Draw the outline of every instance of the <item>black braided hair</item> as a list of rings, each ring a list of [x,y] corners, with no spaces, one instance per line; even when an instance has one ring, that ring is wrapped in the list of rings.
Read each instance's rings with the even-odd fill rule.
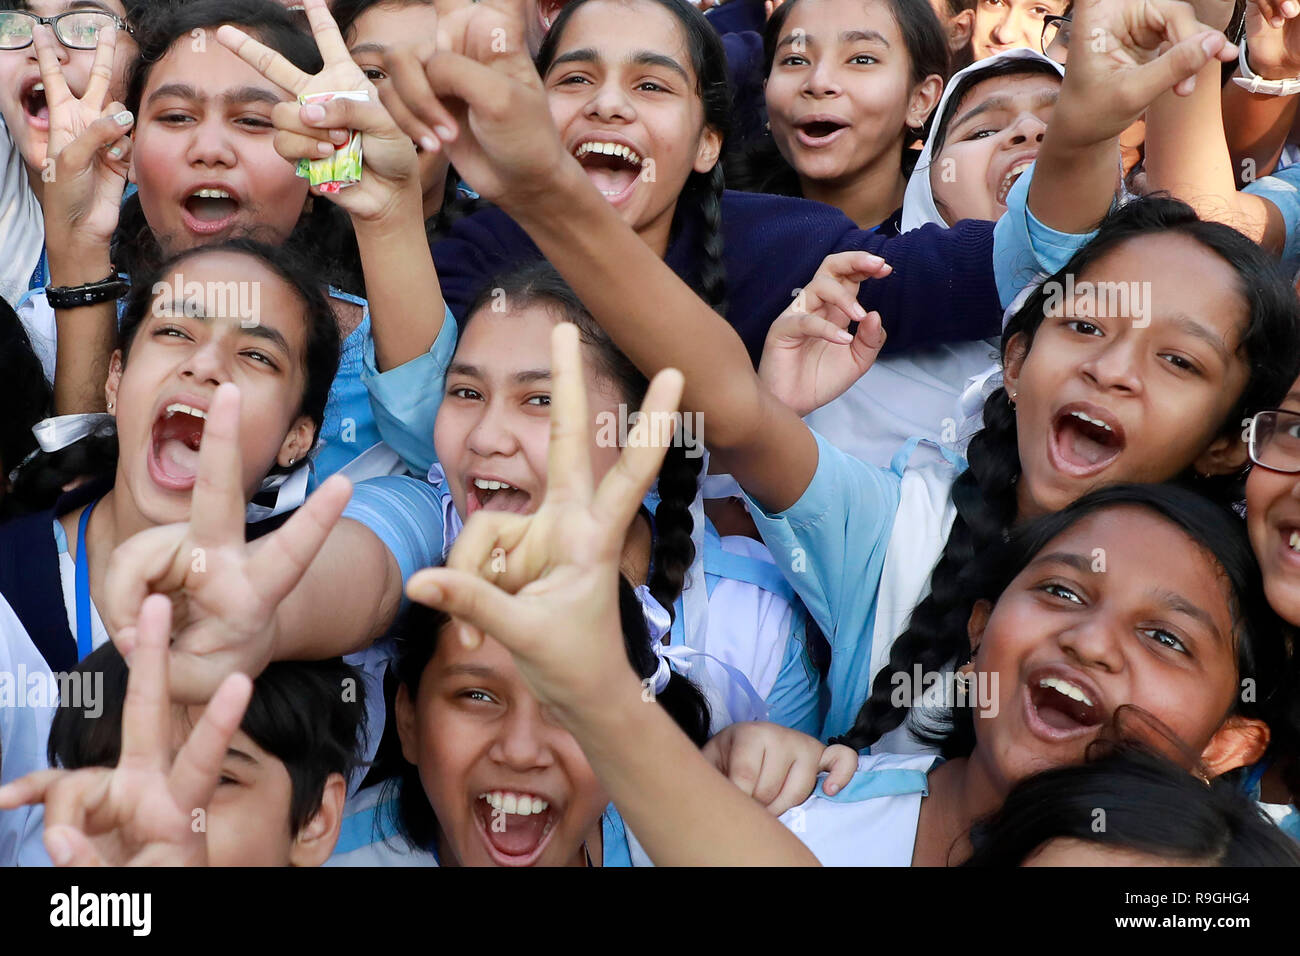
[[[968,469],[955,481],[951,493],[957,514],[944,550],[930,577],[931,593],[914,609],[907,628],[892,646],[888,665],[880,671],[851,731],[840,741],[859,750],[902,723],[909,712],[892,706],[894,673],[911,673],[917,664],[926,672],[936,672],[969,658],[966,624],[970,608],[962,574],[1007,536],[1017,517],[1016,483],[1021,472],[1015,416],[1004,388],[998,388],[987,398],[983,414],[984,428],[973,437],[967,450]],[[1012,337],[1023,336],[1028,349],[1045,317],[1050,289],[1060,289],[1067,274],[1079,275],[1120,244],[1147,235],[1172,232],[1194,240],[1229,263],[1239,275],[1238,290],[1247,307],[1248,323],[1239,348],[1251,376],[1220,430],[1220,434],[1236,434],[1250,410],[1273,406],[1285,395],[1300,368],[1300,306],[1290,284],[1258,245],[1226,225],[1201,221],[1189,205],[1159,196],[1136,200],[1108,214],[1094,239],[1076,253],[1061,271],[1035,290],[1006,324],[1002,345],[1003,360]],[[1225,504],[1241,498],[1240,474],[1194,480],[1197,490]],[[914,726],[911,731],[926,742],[938,742],[933,730]],[[1170,475],[1169,479],[1190,480],[1191,475]]]
[[[613,383],[630,410],[640,409],[649,381],[615,345],[554,267],[542,259],[518,267],[489,281],[467,310],[466,326],[479,311],[503,295],[512,310],[537,302],[552,308],[562,319],[578,326],[581,340],[600,375]],[[675,601],[681,593],[687,572],[696,556],[691,536],[695,525],[689,509],[696,496],[702,459],[698,447],[688,448],[680,431],[661,466],[658,481],[659,503],[655,510],[650,579],[648,585],[653,596],[673,615]]]
[[[704,15],[689,0],[646,0],[664,8],[679,21],[697,80],[697,89],[703,108],[703,127],[715,130],[725,143],[730,127],[731,94],[725,51],[720,37]],[[720,160],[708,173],[692,171],[684,184],[678,204],[675,228],[684,210],[697,214],[703,220],[698,258],[699,265],[695,288],[704,300],[721,315],[726,316],[726,274],[723,256],[722,203],[725,180]],[[539,73],[544,77],[553,62],[560,39],[575,11],[592,0],[571,0],[558,15],[540,48],[535,62]]]
[[[446,613],[413,602],[399,619],[395,628],[397,658],[393,669],[399,683],[406,688],[412,702],[416,701],[423,672],[436,652],[440,637],[450,618]],[[404,760],[383,786],[397,797],[396,821],[399,830],[413,847],[430,848],[435,844],[438,823],[421,781],[418,767]],[[654,697],[698,748],[708,740],[711,716],[706,698],[689,678],[673,671],[667,686]],[[619,576],[619,614],[627,659],[638,677],[648,681],[658,669],[658,658],[652,648],[643,610],[631,584]],[[389,728],[397,726],[390,703]]]

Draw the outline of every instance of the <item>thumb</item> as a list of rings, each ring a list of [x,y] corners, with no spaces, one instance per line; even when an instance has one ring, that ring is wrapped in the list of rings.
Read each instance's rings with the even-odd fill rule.
[[[415,602],[439,609],[468,624],[479,633],[462,632],[462,641],[470,650],[481,644],[481,634],[487,634],[500,641],[513,653],[526,653],[528,629],[522,625],[521,616],[515,607],[516,599],[506,592],[474,574],[445,567],[423,569],[412,576],[406,586],[407,596]]]
[[[64,825],[57,825],[46,828],[43,839],[46,849],[55,865],[62,867],[104,866],[106,863],[85,834],[73,827]]]
[[[97,152],[110,146],[126,135],[134,123],[134,115],[120,104],[113,104],[113,111],[91,123],[80,135],[62,150],[56,159],[59,166],[67,172],[78,172],[90,166]]]
[[[1197,74],[1212,61],[1230,59],[1237,51],[1220,31],[1205,31],[1180,41],[1155,60],[1138,68],[1133,78],[1134,91],[1143,104],[1148,104],[1172,88],[1177,95],[1187,96],[1194,90]]]

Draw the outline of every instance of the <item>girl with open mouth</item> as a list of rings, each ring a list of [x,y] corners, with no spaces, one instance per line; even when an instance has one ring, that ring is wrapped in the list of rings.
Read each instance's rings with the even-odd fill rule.
[[[283,8],[269,0],[198,1],[160,8],[136,30],[141,52],[124,97],[136,126],[126,174],[116,179],[92,175],[118,160],[93,144],[102,131],[90,127],[79,139],[84,168],[62,170],[49,191],[60,195],[63,214],[49,226],[77,263],[77,276],[54,275],[54,285],[103,280],[112,262],[132,279],[167,255],[234,236],[250,236],[313,256],[335,232],[339,207],[349,214],[361,252],[368,263],[369,301],[332,291],[343,339],[342,361],[320,435],[322,446],[305,477],[309,488],[385,439],[393,451],[371,468],[381,473],[404,470],[403,450],[432,429],[432,414],[406,400],[408,393],[431,377],[437,350],[450,351],[455,335],[444,327],[445,310],[429,305],[436,280],[424,236],[419,168],[409,140],[395,127],[320,2],[308,4],[324,55]],[[366,91],[370,103],[349,103],[347,127],[363,130],[367,138],[363,181],[326,200],[309,194],[309,185],[276,149],[276,109],[292,114],[284,121],[302,127],[301,109],[290,102],[295,92],[316,92],[323,86]],[[78,330],[58,345],[61,374],[54,377],[58,411],[90,411],[102,406],[97,395],[76,383],[97,380],[108,362],[116,313],[112,303],[64,310],[61,327]],[[250,58],[261,49],[279,55],[278,85],[245,62],[237,51]],[[122,206],[121,191],[127,177],[139,188]],[[97,209],[94,224],[80,221],[78,210]],[[328,260],[321,264],[323,288],[335,269]],[[332,127],[326,136],[346,137],[347,131]],[[191,42],[197,30],[211,42]]]

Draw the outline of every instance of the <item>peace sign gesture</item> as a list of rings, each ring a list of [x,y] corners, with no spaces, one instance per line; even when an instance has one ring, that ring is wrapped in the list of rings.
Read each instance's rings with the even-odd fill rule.
[[[366,174],[359,183],[328,196],[353,216],[367,221],[388,217],[411,198],[402,195],[404,189],[415,189],[415,204],[419,207],[420,181],[414,146],[381,104],[377,90],[353,60],[324,0],[305,0],[305,10],[325,66],[314,76],[304,73],[282,56],[236,27],[224,24],[217,32],[217,40],[272,82],[295,96],[319,93],[357,91],[367,94],[369,102],[336,98],[328,102],[301,106],[296,102],[282,103],[272,110],[272,120],[276,127],[275,148],[288,161],[323,159],[348,140],[350,130],[364,133],[363,167]]]
[[[232,674],[224,680],[173,761],[171,754],[173,716],[168,684],[168,647],[171,613],[167,600],[154,595],[141,608],[122,717],[120,757],[116,769],[40,770],[0,789],[0,810],[43,801],[46,848],[57,865],[85,866],[158,865],[207,865],[205,832],[193,826],[195,811],[208,806],[218,782],[222,763],[250,699],[253,685],[245,674]]]
[[[56,45],[45,26],[38,26],[33,35],[49,113],[47,170],[52,170],[45,193],[44,208],[47,225],[47,246],[63,252],[71,248],[106,247],[116,227],[130,159],[132,116],[121,103],[106,104],[112,75],[117,32],[114,26],[100,31],[86,92],[78,99],[70,90],[60,66]]]
[[[300,580],[339,517],[351,493],[348,480],[335,476],[323,483],[280,529],[251,543],[245,541],[246,501],[239,444],[239,391],[227,382],[215,391],[203,433],[189,522],[152,528],[125,541],[113,552],[104,588],[104,620],[122,654],[128,655],[140,639],[134,622],[147,595],[156,592],[170,596],[176,607],[171,658],[172,691],[175,699],[193,704],[207,700],[226,676],[237,671],[257,676],[273,658],[276,644],[276,607]]]
[[[521,671],[541,702],[563,709],[641,685],[628,664],[623,645],[617,601],[617,577],[627,531],[657,473],[673,433],[673,419],[684,383],[677,370],[664,370],[651,381],[639,418],[617,463],[593,491],[589,447],[591,436],[577,326],[560,322],[552,333],[553,381],[547,487],[541,506],[531,515],[477,511],[460,534],[444,568],[424,569],[409,580],[406,593],[415,601],[440,608],[500,641],[512,652]]]

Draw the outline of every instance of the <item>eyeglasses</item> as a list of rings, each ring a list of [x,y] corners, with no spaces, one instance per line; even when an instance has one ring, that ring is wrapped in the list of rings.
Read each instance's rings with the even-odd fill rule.
[[[1291,474],[1300,472],[1300,413],[1283,410],[1268,410],[1257,413],[1250,421],[1248,432],[1248,446],[1250,459],[1255,464],[1274,471]]]
[[[1041,49],[1044,54],[1060,63],[1064,63],[1069,44],[1072,21],[1069,16],[1045,16],[1041,40]]]
[[[0,50],[20,50],[32,45],[35,28],[41,24],[50,26],[61,44],[70,49],[83,50],[92,50],[96,48],[101,31],[113,27],[131,34],[132,30],[121,18],[109,12],[93,10],[73,10],[51,17],[40,17],[24,11],[0,11]]]

